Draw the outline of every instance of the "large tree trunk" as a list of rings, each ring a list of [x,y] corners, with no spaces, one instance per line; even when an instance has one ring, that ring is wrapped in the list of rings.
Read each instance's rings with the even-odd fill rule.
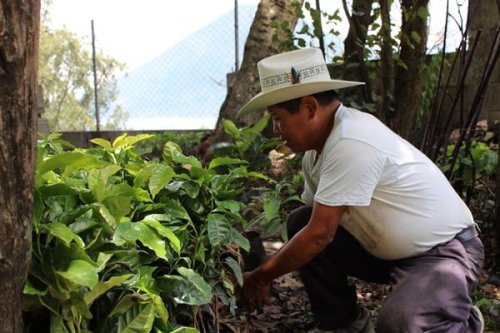
[[[476,92],[485,68],[491,48],[495,41],[497,25],[500,19],[500,0],[482,0],[480,1],[469,1],[468,14],[468,32],[471,44],[475,42],[475,36],[477,31],[482,30],[471,64],[466,82],[468,95],[466,99],[468,103],[465,109],[468,110]],[[484,102],[481,106],[481,110],[480,119],[487,119],[491,123],[500,117],[498,95],[500,92],[500,64],[497,63],[495,69],[490,78]],[[492,242],[500,245],[500,162],[497,166],[496,177],[496,214],[497,218],[494,226],[495,232],[493,233],[495,238]],[[500,256],[497,256],[494,265],[495,274],[500,277]],[[497,128],[497,137],[500,135]]]
[[[393,0],[379,0],[381,16],[381,27],[380,32],[382,44],[381,43],[380,75],[381,78],[380,99],[377,106],[377,114],[380,120],[386,123],[390,111],[393,107],[394,79],[394,63],[392,46],[391,27],[390,10]]]
[[[260,83],[257,70],[257,63],[264,58],[276,54],[280,52],[279,46],[277,42],[273,40],[273,35],[277,32],[271,26],[271,22],[289,22],[289,28],[293,30],[297,22],[298,18],[294,9],[297,3],[301,6],[304,1],[274,0],[261,0],[259,5],[246,42],[242,65],[234,80],[234,84],[228,89],[228,93],[224,102],[221,107],[215,131],[216,141],[220,141],[224,136],[224,131],[222,125],[222,118],[233,120],[239,126],[244,126],[255,122],[263,115],[257,112],[248,114],[240,119],[236,119],[237,113],[241,107],[260,91]]]
[[[427,17],[429,0],[401,0],[402,22],[401,35],[400,61],[397,71],[395,85],[396,120],[394,129],[404,138],[411,140],[412,130],[414,126],[423,88],[426,48],[428,33],[428,23]]]
[[[470,66],[466,83],[468,95],[466,99],[470,106],[475,95],[482,77],[490,52],[492,46],[495,42],[496,32],[500,18],[500,0],[483,0],[479,1],[469,1],[468,12],[468,35],[470,44],[474,43],[477,31],[482,31]],[[488,90],[485,97],[485,102],[481,107],[480,119],[487,119],[491,121],[499,119],[500,115],[498,105],[498,94],[500,91],[500,66],[497,64],[496,68],[490,78]]]
[[[37,96],[36,92],[37,86],[38,43],[40,19],[40,0],[0,0],[0,204],[0,332],[5,333],[23,332],[21,305],[22,290],[30,263],[32,211],[35,155],[35,143],[37,128]]]
[[[371,13],[374,0],[353,0],[352,5],[352,10],[349,11],[347,0],[342,0],[343,8],[346,16],[349,22],[349,28],[348,33],[344,41],[344,55],[343,55],[345,67],[342,78],[346,80],[357,81],[361,81],[367,83],[359,87],[363,92],[363,99],[368,102],[372,100],[371,91],[371,86],[367,70],[364,59],[365,46],[369,27],[373,22],[374,17]]]

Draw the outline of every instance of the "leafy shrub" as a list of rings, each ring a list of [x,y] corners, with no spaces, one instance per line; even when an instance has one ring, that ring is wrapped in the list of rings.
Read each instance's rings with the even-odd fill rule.
[[[150,139],[138,142],[136,146],[136,151],[142,156],[149,160],[156,159],[161,159],[163,148],[167,142],[174,142],[179,145],[182,151],[187,155],[193,155],[197,156],[197,148],[203,140],[203,138],[209,135],[209,131],[167,131],[155,135]]]
[[[255,179],[247,185],[248,189],[240,200],[246,204],[242,214],[249,221],[248,230],[257,230],[265,237],[280,235],[282,239],[287,239],[286,230],[284,226],[291,208],[298,204],[302,203],[299,194],[303,181],[300,169],[301,156],[288,156],[281,154],[286,163],[281,163],[280,178],[276,180],[269,180]],[[217,143],[215,147],[215,156],[227,156],[248,161],[248,169],[265,173],[274,179],[271,170],[270,152],[283,144],[282,139],[277,137],[267,138],[261,134],[268,126],[271,114],[267,113],[257,123],[238,129],[231,120],[223,120],[224,130],[230,137],[230,141]]]
[[[249,250],[248,240],[238,231],[244,229],[246,222],[240,214],[243,204],[235,199],[241,196],[245,183],[252,179],[267,179],[263,174],[249,170],[246,160],[228,157],[216,157],[205,167],[194,156],[186,156],[176,143],[167,142],[164,147],[161,160],[145,161],[135,148],[139,142],[151,139],[152,135],[122,136],[111,142],[99,138],[91,140],[99,147],[88,149],[75,149],[55,135],[51,135],[38,143],[33,231],[32,265],[24,291],[24,303],[27,331],[74,332],[179,332],[198,332],[183,325],[201,328],[200,308],[217,298],[234,310],[235,306],[234,289],[242,282],[239,249]]]
[[[231,141],[219,142],[214,145],[214,157],[228,156],[244,160],[249,162],[248,169],[256,171],[260,171],[269,167],[270,163],[269,156],[269,151],[275,148],[282,143],[281,139],[276,137],[272,138],[266,138],[261,134],[266,128],[270,120],[270,116],[267,112],[257,123],[239,129],[231,120],[223,119],[223,126],[225,131],[230,137]]]
[[[450,163],[447,163],[442,166],[442,170],[446,172],[453,168],[453,173],[459,173],[459,176],[466,186],[473,185],[478,178],[490,176],[495,173],[498,162],[498,152],[491,149],[489,147],[486,143],[475,140],[471,142],[470,149],[466,152],[464,148],[465,142],[460,149],[457,161],[452,167]],[[455,144],[451,144],[447,146],[446,155],[449,160],[455,148]]]

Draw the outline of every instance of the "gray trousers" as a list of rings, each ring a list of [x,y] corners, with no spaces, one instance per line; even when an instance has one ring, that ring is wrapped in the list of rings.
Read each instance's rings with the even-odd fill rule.
[[[480,321],[475,312],[470,310],[473,304],[471,293],[477,285],[484,259],[484,250],[480,239],[476,237],[465,242],[455,239],[437,246],[422,254],[401,260],[381,260],[368,253],[350,233],[340,226],[332,242],[327,248],[301,269],[300,273],[310,301],[313,314],[319,328],[330,329],[345,327],[355,320],[359,312],[355,287],[349,283],[347,277],[352,276],[370,282],[389,284],[392,288],[378,316],[377,333],[402,332],[429,332],[438,333],[479,332]],[[306,225],[312,213],[312,206],[303,206],[293,211],[288,218],[288,237],[292,237]]]

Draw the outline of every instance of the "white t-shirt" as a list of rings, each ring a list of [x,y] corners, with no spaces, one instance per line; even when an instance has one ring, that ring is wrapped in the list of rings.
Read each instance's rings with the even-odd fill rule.
[[[328,206],[349,206],[349,210],[342,218],[342,226],[352,234],[368,252],[381,259],[400,259],[421,253],[441,243],[448,241],[464,228],[474,223],[472,214],[445,177],[435,164],[416,148],[393,132],[372,115],[353,109],[341,105],[335,113],[333,128],[320,155],[312,150],[305,153],[302,165],[305,179],[305,187],[302,197],[306,203],[311,204],[315,201]]]

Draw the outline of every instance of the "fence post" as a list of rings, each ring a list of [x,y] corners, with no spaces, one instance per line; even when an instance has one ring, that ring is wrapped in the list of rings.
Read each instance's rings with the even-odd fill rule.
[[[98,103],[98,99],[97,78],[96,58],[95,43],[94,22],[92,19],[91,21],[92,44],[93,71],[94,81],[94,97],[95,107],[96,127],[96,131],[99,132],[100,130],[100,120]]]

